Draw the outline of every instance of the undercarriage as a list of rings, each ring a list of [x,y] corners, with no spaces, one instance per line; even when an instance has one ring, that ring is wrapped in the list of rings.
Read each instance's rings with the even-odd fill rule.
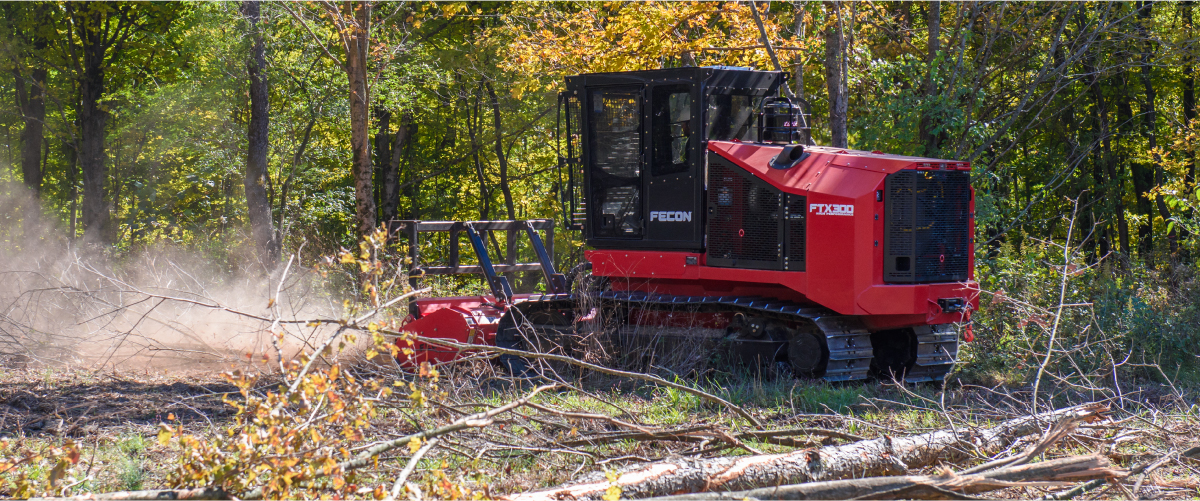
[[[729,365],[755,369],[766,367],[783,368],[798,377],[840,381],[864,380],[871,376],[886,380],[899,379],[909,383],[940,382],[953,367],[958,347],[958,333],[953,324],[938,325],[870,332],[859,318],[837,314],[829,310],[760,297],[704,297],[655,295],[633,292],[609,291],[579,294],[535,296],[513,306],[499,322],[495,343],[502,347],[579,356],[590,346],[599,346],[616,355],[627,365],[654,366],[653,359],[725,356]],[[527,370],[530,362],[515,356],[501,357],[501,364],[517,375]]]

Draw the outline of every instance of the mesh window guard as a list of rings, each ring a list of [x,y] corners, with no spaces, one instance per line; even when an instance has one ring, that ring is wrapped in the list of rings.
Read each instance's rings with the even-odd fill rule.
[[[591,92],[589,127],[592,138],[592,198],[595,202],[592,225],[594,237],[639,238],[643,233],[641,190],[641,135],[640,106],[642,95],[639,88],[597,89]]]
[[[968,280],[970,241],[970,173],[959,171],[926,171],[906,170],[889,175],[886,181],[884,278],[886,282],[899,283],[956,282]]]

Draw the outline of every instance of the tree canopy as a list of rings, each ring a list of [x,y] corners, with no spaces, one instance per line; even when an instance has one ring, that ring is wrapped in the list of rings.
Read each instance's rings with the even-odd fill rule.
[[[10,84],[0,88],[0,124],[5,131],[0,177],[11,195],[23,190],[40,198],[40,210],[10,209],[2,236],[14,247],[30,246],[45,238],[83,239],[119,256],[165,241],[194,248],[234,267],[250,262],[279,261],[279,255],[243,251],[253,239],[273,239],[277,247],[321,255],[348,246],[378,223],[395,218],[452,219],[558,217],[554,107],[565,76],[577,73],[710,65],[774,68],[750,9],[758,8],[765,33],[812,119],[815,143],[966,160],[974,164],[981,264],[1006,252],[1021,254],[1024,243],[1066,238],[1061,216],[1078,201],[1076,241],[1097,261],[1154,266],[1190,264],[1197,247],[1195,52],[1192,2],[1050,3],[777,2],[337,3],[264,4],[253,18],[238,4],[49,3],[4,3],[2,59]],[[260,74],[265,98],[256,109],[250,73]],[[23,228],[34,221],[57,228],[30,239]],[[265,124],[258,147],[246,137],[251,123]],[[247,163],[251,149],[264,160]],[[255,109],[270,119],[254,123]]]

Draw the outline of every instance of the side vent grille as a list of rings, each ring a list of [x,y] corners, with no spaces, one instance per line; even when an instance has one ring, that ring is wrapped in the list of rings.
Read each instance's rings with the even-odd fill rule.
[[[806,227],[807,207],[806,196],[787,194],[787,205],[785,215],[787,230],[787,252],[785,260],[785,269],[789,271],[806,271]]]
[[[711,159],[709,171],[708,198],[709,211],[707,261],[710,265],[727,267],[782,270],[784,259],[784,228],[782,215],[785,209],[783,193],[764,182],[753,178],[747,173],[724,159],[714,155]]]
[[[886,282],[899,283],[955,282],[967,280],[968,275],[970,244],[970,184],[969,173],[960,171],[926,171],[906,170],[889,175],[886,180],[884,277]]]

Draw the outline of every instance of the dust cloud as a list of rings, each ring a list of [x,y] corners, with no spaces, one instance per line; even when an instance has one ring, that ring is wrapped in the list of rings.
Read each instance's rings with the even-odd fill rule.
[[[293,263],[285,275],[283,265],[270,274],[257,264],[230,271],[176,246],[162,245],[117,257],[67,239],[67,232],[41,215],[39,204],[19,184],[0,182],[0,366],[11,368],[55,366],[101,370],[161,372],[209,372],[235,368],[277,372],[279,364],[320,343],[333,330],[327,326],[312,327],[296,320],[339,318],[343,305],[325,290],[310,263]]]

